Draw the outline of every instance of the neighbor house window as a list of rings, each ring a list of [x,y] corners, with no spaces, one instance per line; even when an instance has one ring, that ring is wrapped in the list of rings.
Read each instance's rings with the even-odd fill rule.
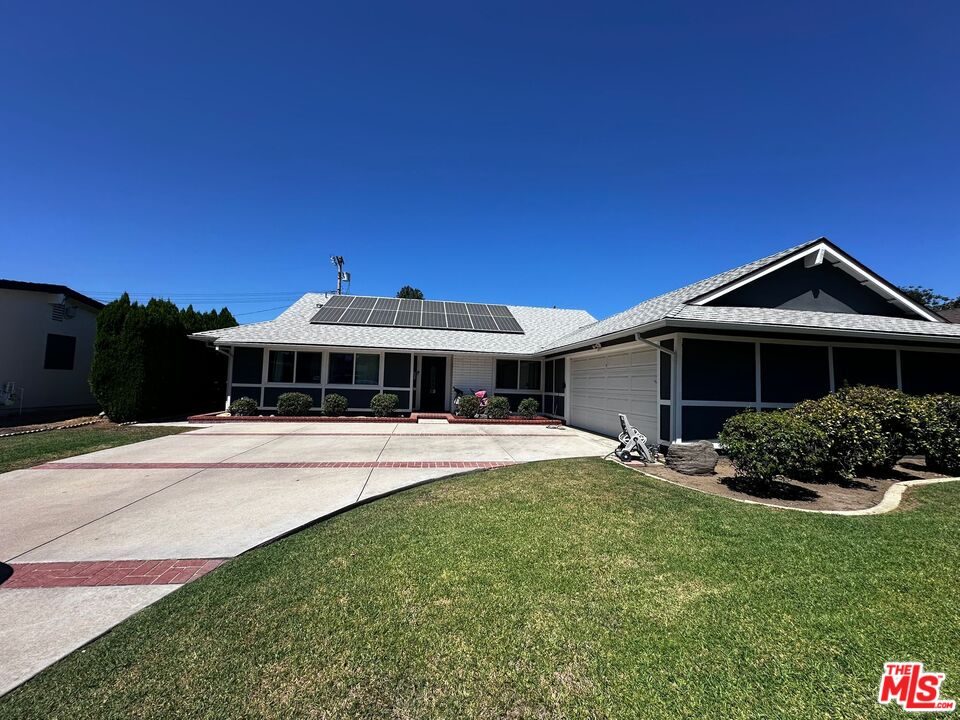
[[[541,361],[496,360],[496,388],[504,390],[511,390],[515,389],[526,390],[539,390],[541,385]]]
[[[294,379],[294,363],[295,353],[292,351],[275,351],[271,350],[269,354],[268,377],[268,382],[288,383],[292,383]]]
[[[380,385],[380,358],[379,354],[330,353],[329,359],[328,382],[334,384]]]
[[[318,384],[322,383],[322,353],[304,352],[298,352],[297,356],[296,375],[296,383]]]
[[[44,369],[63,370],[72,370],[74,366],[76,343],[76,337],[57,334],[47,334],[44,364]]]

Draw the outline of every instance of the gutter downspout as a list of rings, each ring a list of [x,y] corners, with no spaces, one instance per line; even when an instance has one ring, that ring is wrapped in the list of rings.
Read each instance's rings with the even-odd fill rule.
[[[666,353],[671,356],[675,356],[675,350],[664,347],[659,343],[655,343],[647,339],[640,336],[640,333],[635,333],[635,340],[648,346],[656,350]]]

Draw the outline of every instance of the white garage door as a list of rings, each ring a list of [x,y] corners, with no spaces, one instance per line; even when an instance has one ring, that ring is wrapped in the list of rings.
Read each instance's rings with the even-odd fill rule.
[[[576,359],[571,362],[571,383],[567,391],[570,404],[570,420],[572,425],[605,435],[616,436],[620,431],[618,412],[626,414],[634,426],[651,440],[657,439],[657,353],[651,348]]]

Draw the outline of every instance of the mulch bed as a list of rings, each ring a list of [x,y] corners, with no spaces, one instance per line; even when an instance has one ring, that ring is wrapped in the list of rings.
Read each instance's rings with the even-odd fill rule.
[[[842,483],[833,481],[813,482],[782,478],[771,483],[758,483],[735,475],[733,464],[726,457],[721,457],[714,474],[701,476],[683,475],[663,465],[643,466],[641,462],[627,464],[645,473],[705,492],[726,497],[775,505],[815,510],[858,510],[872,507],[880,502],[888,488],[899,481],[926,478],[938,478],[946,476],[926,469],[923,457],[904,457],[887,477],[865,477]]]

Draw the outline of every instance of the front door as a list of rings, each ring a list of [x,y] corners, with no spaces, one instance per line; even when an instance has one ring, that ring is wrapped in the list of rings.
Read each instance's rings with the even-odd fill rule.
[[[441,412],[446,410],[444,405],[446,370],[446,358],[438,356],[421,356],[420,387],[420,410],[427,412]]]

